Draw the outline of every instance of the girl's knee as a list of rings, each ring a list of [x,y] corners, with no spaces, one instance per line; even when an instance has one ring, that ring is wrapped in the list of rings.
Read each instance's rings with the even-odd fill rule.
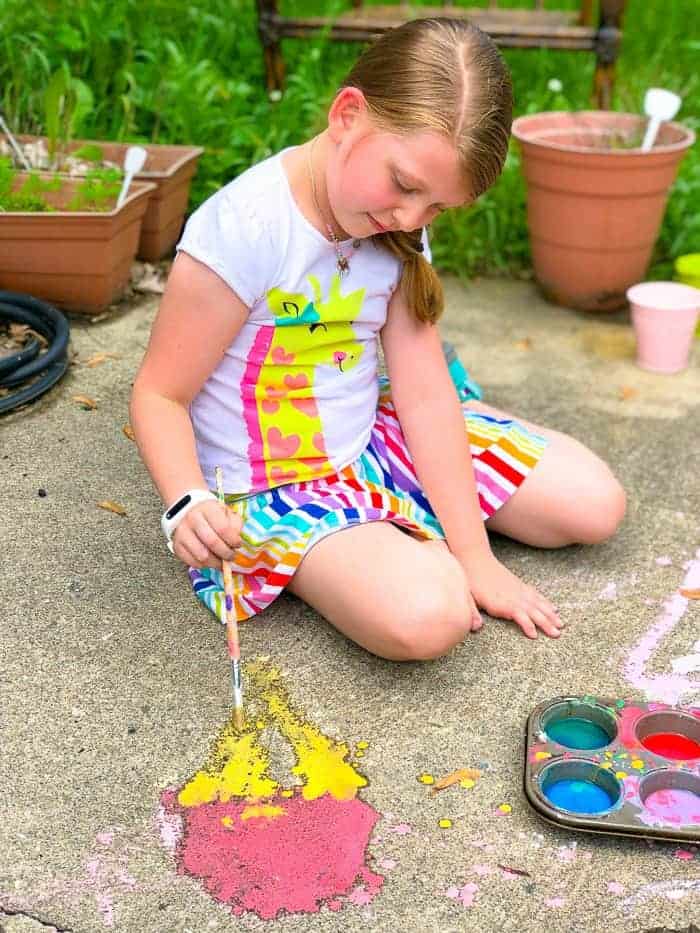
[[[471,617],[463,594],[456,595],[449,587],[432,586],[423,588],[419,596],[406,601],[406,605],[391,621],[386,630],[388,652],[385,656],[392,660],[431,660],[445,655],[468,635],[471,629]]]
[[[597,491],[591,495],[591,500],[588,505],[579,538],[579,542],[583,544],[595,544],[605,541],[614,535],[619,527],[624,517],[626,509],[626,495],[624,489],[611,473],[606,483],[599,486]]]

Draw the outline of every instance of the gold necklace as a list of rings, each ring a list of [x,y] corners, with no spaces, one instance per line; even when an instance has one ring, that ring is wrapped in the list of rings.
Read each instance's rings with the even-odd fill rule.
[[[307,152],[307,161],[312,190],[313,201],[318,213],[323,221],[334,248],[337,259],[337,266],[341,276],[345,274],[349,271],[349,257],[342,250],[340,246],[341,241],[334,231],[324,214],[320,206],[317,194],[316,186],[312,162],[313,150],[318,137],[314,137]],[[358,248],[360,244],[359,240],[353,241],[353,247]]]

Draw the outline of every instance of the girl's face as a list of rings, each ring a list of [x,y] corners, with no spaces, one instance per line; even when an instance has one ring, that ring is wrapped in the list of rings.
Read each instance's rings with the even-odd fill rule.
[[[329,135],[333,143],[326,167],[326,177],[328,201],[338,226],[351,238],[361,238],[388,231],[411,231],[427,225],[444,209],[463,205],[470,200],[459,166],[457,153],[450,141],[437,132],[429,131],[400,135],[378,129],[369,119],[361,92],[347,87],[336,99],[329,115]],[[349,91],[348,100],[341,100]]]

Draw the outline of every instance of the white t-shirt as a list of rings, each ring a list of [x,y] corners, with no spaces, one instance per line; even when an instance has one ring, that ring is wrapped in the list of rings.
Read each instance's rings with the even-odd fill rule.
[[[349,259],[349,271],[340,277],[333,245],[307,221],[294,201],[279,153],[251,168],[212,196],[191,216],[177,247],[215,271],[249,308],[248,319],[190,406],[200,464],[209,488],[215,488],[215,466],[222,466],[226,493],[249,493],[330,474],[353,462],[366,448],[375,418],[378,393],[376,338],[386,319],[388,304],[400,277],[400,262],[372,240],[342,242],[340,248]]]

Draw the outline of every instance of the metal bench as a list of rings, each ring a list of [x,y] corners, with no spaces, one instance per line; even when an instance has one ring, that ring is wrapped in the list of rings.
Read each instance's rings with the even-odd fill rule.
[[[329,40],[366,42],[374,39],[387,29],[395,27],[410,18],[433,16],[450,16],[468,19],[488,33],[501,48],[544,48],[593,51],[596,58],[593,97],[599,109],[609,109],[615,77],[615,64],[618,57],[625,0],[598,0],[598,16],[594,17],[594,0],[581,0],[579,10],[550,10],[544,8],[544,0],[534,0],[534,8],[498,7],[498,0],[488,0],[487,7],[463,8],[447,4],[417,7],[402,3],[394,5],[364,6],[362,0],[351,0],[352,8],[332,18],[327,16],[292,17],[281,15],[278,0],[256,0],[259,32],[264,54],[267,87],[270,92],[284,88],[285,68],[280,41],[285,38],[310,38],[326,28]]]

